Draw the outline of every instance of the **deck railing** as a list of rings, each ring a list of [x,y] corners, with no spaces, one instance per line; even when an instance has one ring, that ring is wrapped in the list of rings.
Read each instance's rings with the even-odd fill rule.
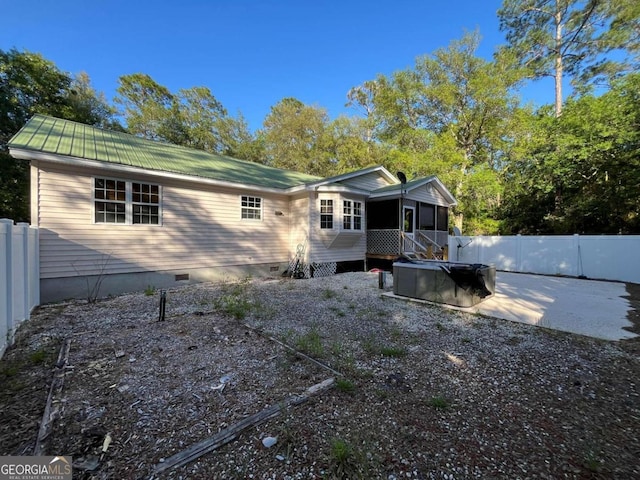
[[[447,239],[447,232],[417,230],[413,238],[408,236],[396,229],[372,229],[367,231],[367,255],[400,255],[402,246],[403,253],[410,252],[420,253],[431,258],[442,258],[447,248],[446,237]],[[439,239],[443,234],[445,241],[439,244],[436,239]]]
[[[367,254],[376,255],[398,255],[400,252],[400,231],[397,229],[372,229],[367,231]]]

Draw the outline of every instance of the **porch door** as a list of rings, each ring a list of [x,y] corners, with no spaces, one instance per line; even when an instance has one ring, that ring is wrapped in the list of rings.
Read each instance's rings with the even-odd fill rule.
[[[404,252],[414,252],[414,243],[410,241],[414,239],[415,223],[415,207],[411,206],[403,206],[403,230],[405,238],[404,245]]]

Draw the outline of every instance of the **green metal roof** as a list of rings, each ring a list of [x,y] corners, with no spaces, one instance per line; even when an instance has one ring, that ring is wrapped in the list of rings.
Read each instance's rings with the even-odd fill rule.
[[[35,114],[9,142],[8,146],[12,149],[20,149],[142,168],[149,170],[175,173],[240,184],[279,189],[285,189],[319,180],[319,177],[297,172],[270,167],[221,155],[212,154],[202,151],[144,139],[130,134],[106,130],[66,120]]]

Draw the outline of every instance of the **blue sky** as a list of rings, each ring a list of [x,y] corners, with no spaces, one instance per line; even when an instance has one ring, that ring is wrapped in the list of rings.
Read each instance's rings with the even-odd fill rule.
[[[490,58],[496,46],[504,42],[496,14],[502,0],[396,0],[392,1],[329,0],[265,0],[186,0],[169,2],[161,0],[38,0],[27,2],[2,0],[3,24],[0,30],[0,49],[16,48],[40,53],[68,73],[88,72],[94,87],[112,101],[120,75],[142,72],[176,93],[181,88],[206,85],[232,115],[242,112],[252,130],[260,128],[271,107],[284,97],[294,97],[306,103],[326,108],[331,118],[357,112],[345,108],[347,90],[367,80],[412,66],[417,56],[428,54],[462,36],[465,30],[479,29],[483,39],[478,55]],[[552,103],[552,86],[523,89],[523,102]]]

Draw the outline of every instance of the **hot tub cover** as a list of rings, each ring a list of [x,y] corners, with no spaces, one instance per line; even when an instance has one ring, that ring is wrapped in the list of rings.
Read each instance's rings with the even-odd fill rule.
[[[457,286],[469,292],[482,298],[484,298],[493,294],[486,286],[482,269],[486,267],[484,264],[470,264],[450,265],[441,265],[440,268],[447,273]]]

